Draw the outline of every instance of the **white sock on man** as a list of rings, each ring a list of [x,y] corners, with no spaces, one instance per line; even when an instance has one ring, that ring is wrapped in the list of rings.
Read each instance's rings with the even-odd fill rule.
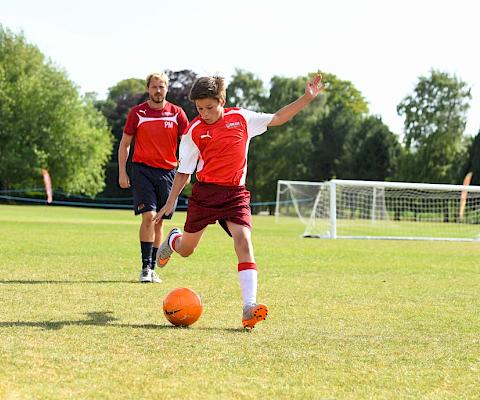
[[[257,268],[255,263],[249,262],[238,263],[238,271],[241,290],[242,294],[243,306],[251,305],[256,303],[257,285]]]

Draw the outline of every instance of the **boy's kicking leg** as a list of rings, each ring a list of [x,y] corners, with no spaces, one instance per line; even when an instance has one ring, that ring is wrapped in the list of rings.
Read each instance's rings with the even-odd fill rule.
[[[179,228],[173,228],[168,234],[165,240],[158,249],[156,257],[157,265],[162,268],[167,264],[174,251],[178,253],[183,257],[187,257],[193,253],[197,246],[206,228],[194,233],[186,232],[182,233]]]

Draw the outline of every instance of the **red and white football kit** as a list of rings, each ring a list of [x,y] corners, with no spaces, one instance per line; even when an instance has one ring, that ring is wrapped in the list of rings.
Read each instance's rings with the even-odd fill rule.
[[[274,115],[259,113],[238,108],[229,108],[224,110],[224,116],[213,124],[207,124],[199,117],[193,120],[187,132],[182,138],[180,146],[179,166],[178,172],[192,174],[196,168],[198,181],[193,187],[192,196],[189,200],[186,220],[184,230],[193,233],[200,231],[209,224],[214,224],[217,220],[229,235],[231,235],[226,224],[226,220],[251,228],[250,194],[245,188],[245,183],[247,172],[247,161],[248,149],[251,138],[265,132]]]
[[[207,124],[200,117],[196,117],[192,122],[187,132],[182,138],[180,146],[179,167],[178,172],[192,174],[197,169],[197,178],[199,182],[228,186],[240,186],[245,184],[247,169],[247,157],[250,139],[265,132],[274,115],[272,114],[259,113],[239,108],[225,108],[223,117],[213,124]]]
[[[151,167],[159,168],[170,170],[176,168],[178,164],[176,154],[179,140],[188,127],[188,120],[186,115],[182,108],[167,101],[162,109],[154,109],[149,106],[147,101],[132,108],[128,116],[124,129],[124,133],[128,135],[135,136],[135,144],[133,158],[133,162],[147,165]]]

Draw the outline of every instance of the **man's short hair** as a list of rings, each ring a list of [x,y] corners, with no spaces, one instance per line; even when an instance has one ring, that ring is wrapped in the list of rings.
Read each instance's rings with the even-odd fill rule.
[[[157,79],[161,81],[166,84],[167,87],[169,84],[169,79],[167,75],[163,72],[159,73],[158,72],[156,73],[152,73],[147,76],[146,81],[146,87],[148,88],[152,79]]]
[[[193,101],[201,99],[210,98],[218,100],[226,100],[226,96],[225,79],[219,76],[212,76],[208,77],[202,77],[196,80],[192,87],[189,96],[189,100]]]

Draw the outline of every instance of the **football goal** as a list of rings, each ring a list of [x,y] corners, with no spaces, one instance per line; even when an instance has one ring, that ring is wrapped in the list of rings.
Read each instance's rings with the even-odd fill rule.
[[[480,240],[480,186],[472,186],[394,182],[340,180],[335,179],[327,182],[278,181],[275,214],[278,222],[287,218],[299,220],[304,227],[303,237],[328,238],[396,239],[411,240],[441,240],[464,241]]]

